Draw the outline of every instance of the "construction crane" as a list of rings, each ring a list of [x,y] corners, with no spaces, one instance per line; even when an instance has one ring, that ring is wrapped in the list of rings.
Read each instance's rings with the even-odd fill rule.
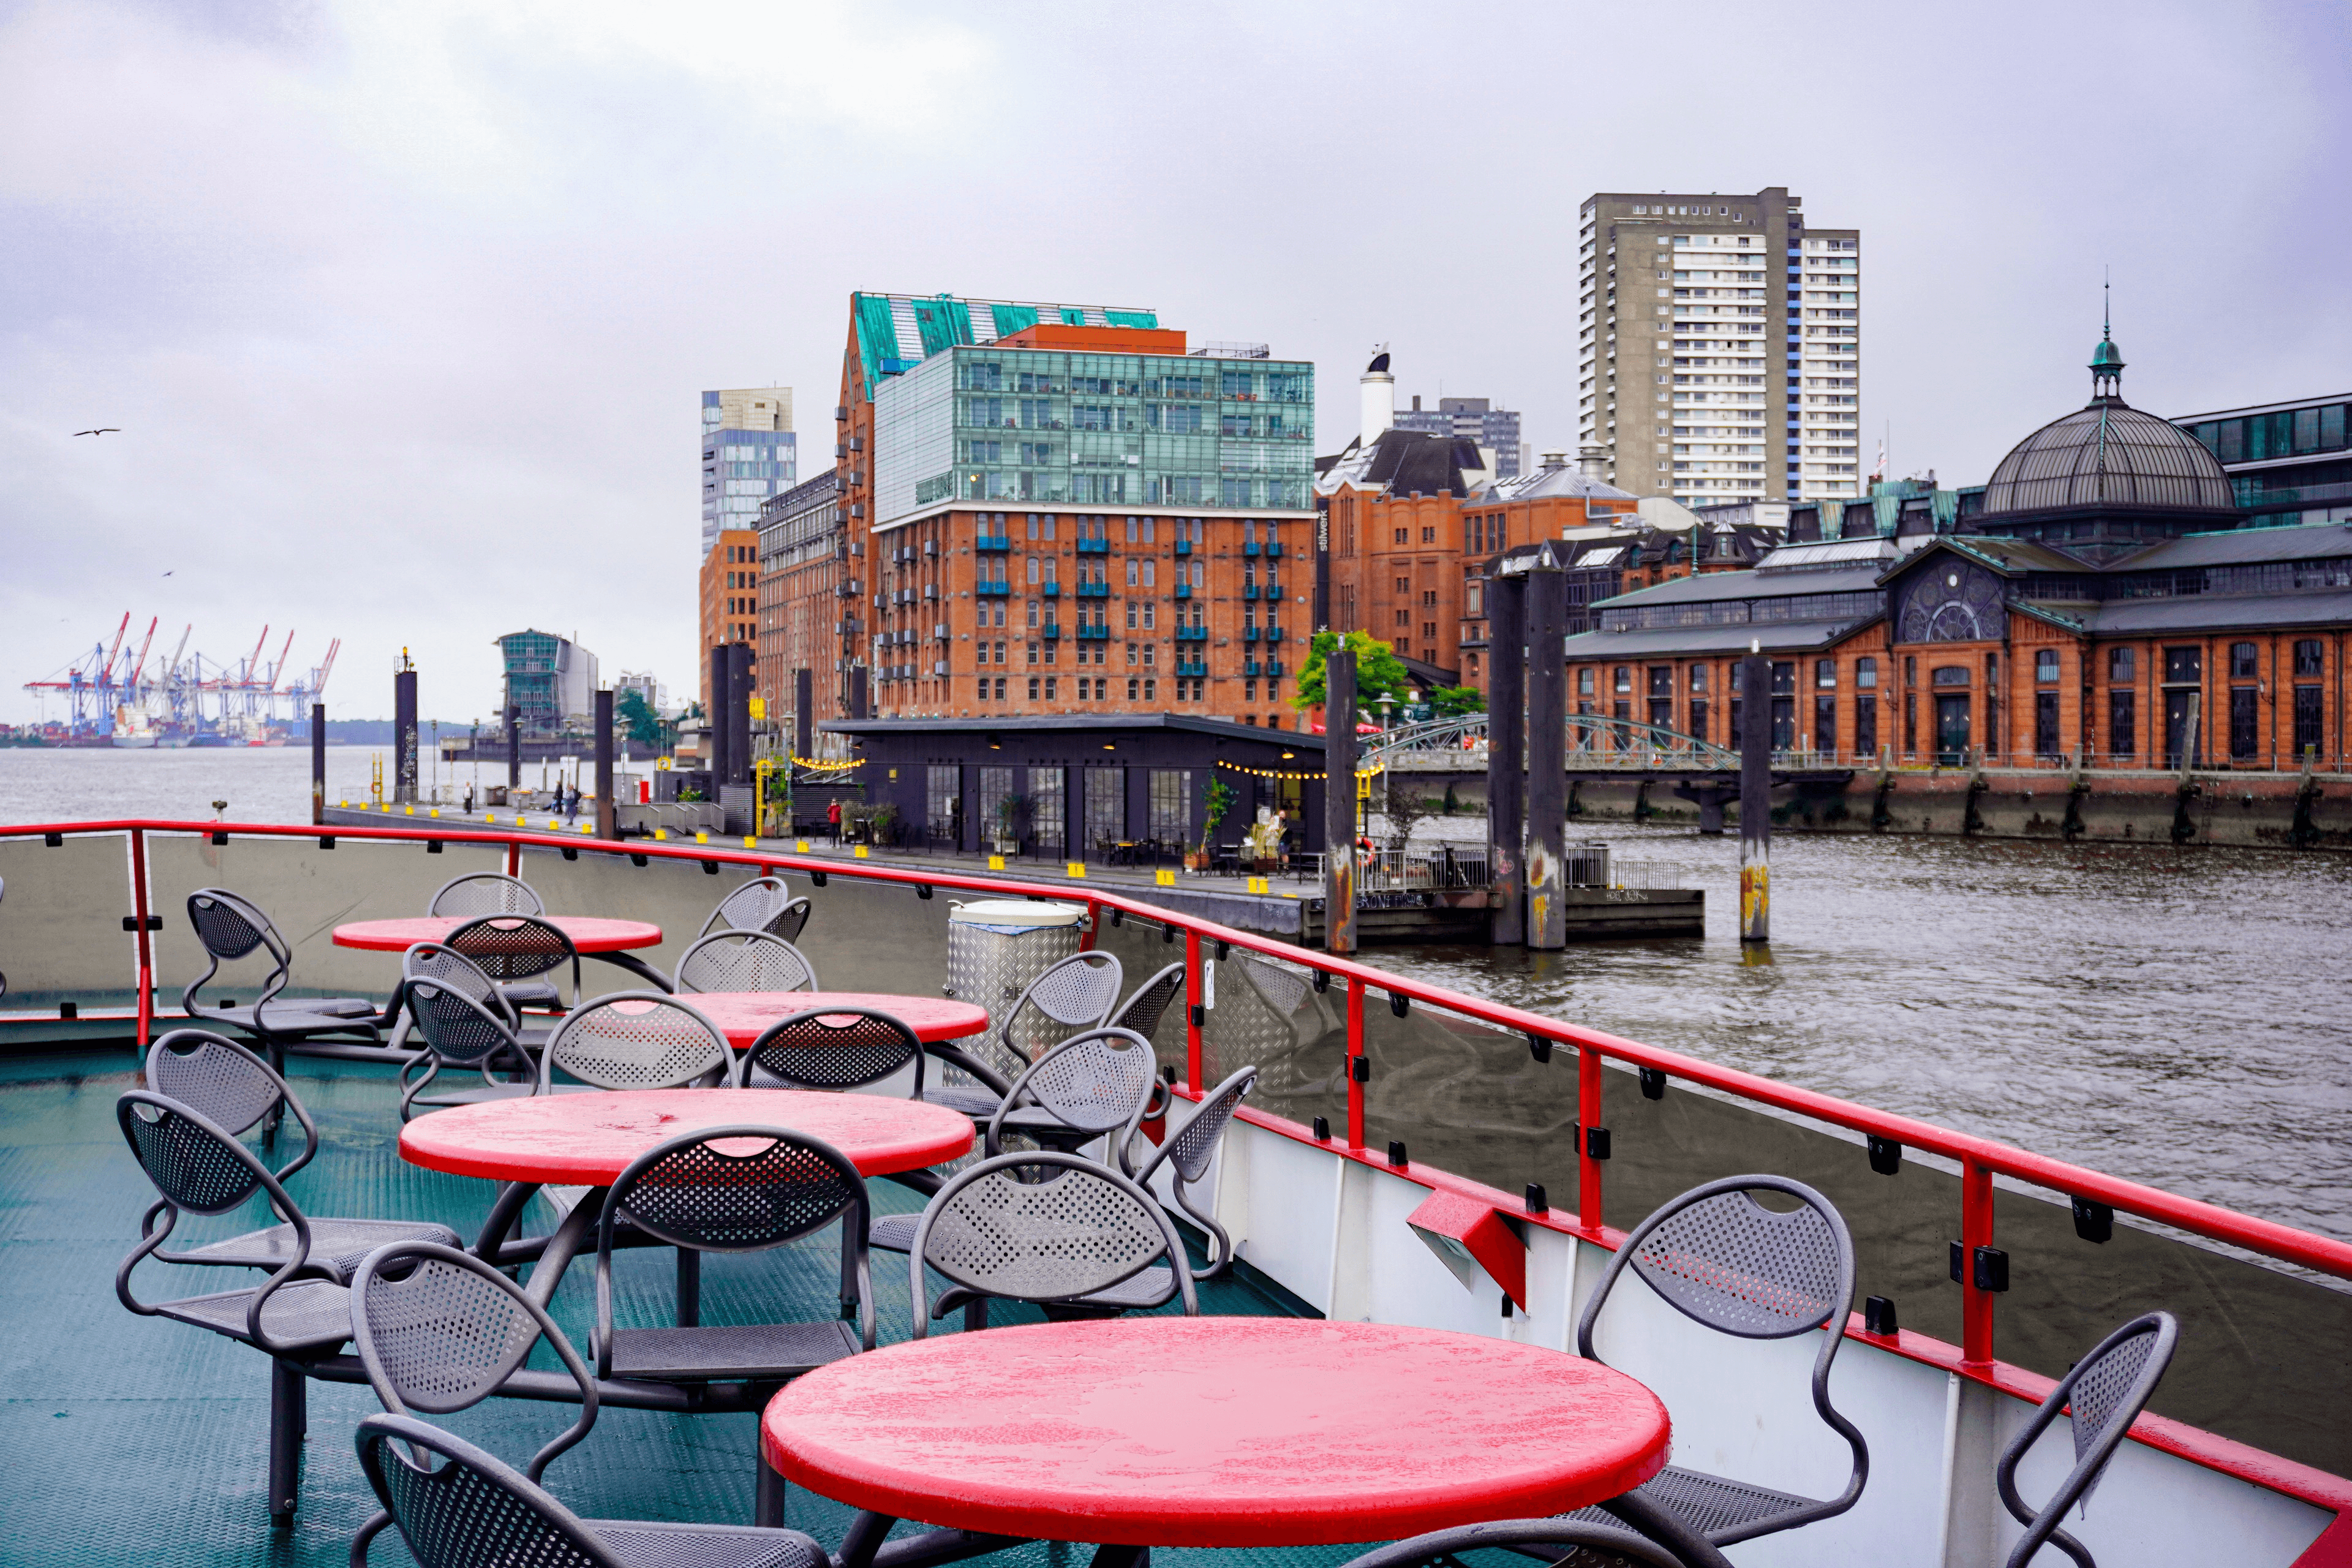
[[[332,638],[320,664],[297,678],[290,659],[295,631],[286,633],[275,660],[262,662],[270,628],[265,626],[249,655],[231,665],[187,650],[194,626],[185,626],[169,658],[151,663],[161,616],[152,617],[135,650],[127,643],[132,615],[126,610],[110,640],[103,639],[50,679],[26,682],[26,689],[46,699],[51,693],[65,699],[68,710],[60,740],[71,744],[132,747],[222,743],[283,744],[289,730],[306,719],[331,673],[341,643]]]

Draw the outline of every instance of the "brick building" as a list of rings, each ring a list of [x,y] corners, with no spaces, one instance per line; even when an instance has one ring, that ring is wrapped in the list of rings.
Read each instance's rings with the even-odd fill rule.
[[[749,529],[721,529],[703,558],[698,582],[701,702],[706,714],[715,711],[709,683],[709,648],[734,642],[756,643],[761,613],[757,531]]]
[[[792,711],[795,698],[793,672],[803,668],[812,670],[814,705],[825,718],[845,711],[849,694],[846,662],[853,650],[841,630],[846,620],[837,590],[847,557],[847,538],[835,471],[829,469],[766,501],[760,513],[758,532],[760,625],[753,685],[777,723]]]
[[[778,584],[773,611],[835,627],[830,658],[819,660],[820,716],[967,718],[1172,711],[1296,728],[1285,699],[1308,630],[1304,567],[1312,523],[1313,365],[1271,359],[1264,345],[1189,346],[1151,311],[861,293],[853,296],[836,415],[837,568]],[[868,713],[855,715],[858,670],[867,672]]]
[[[1854,760],[2031,762],[2077,757],[2105,767],[2296,767],[2306,755],[2331,771],[2345,766],[2347,633],[2352,633],[2352,531],[2338,524],[2245,529],[2221,464],[2193,436],[2121,400],[2121,355],[2105,340],[2094,356],[2092,403],[2032,434],[2003,459],[1982,492],[1964,491],[1952,532],[1789,543],[1749,571],[1697,576],[1628,593],[1596,607],[1597,628],[1568,641],[1571,713],[1654,723],[1724,745],[1737,734],[1732,668],[1752,644],[1772,657],[1773,743]]]

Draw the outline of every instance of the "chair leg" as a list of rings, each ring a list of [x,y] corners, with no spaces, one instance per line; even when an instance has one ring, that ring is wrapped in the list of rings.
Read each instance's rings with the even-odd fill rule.
[[[835,1554],[835,1562],[842,1568],[869,1568],[897,1520],[893,1517],[862,1510],[852,1521]]]
[[[963,1331],[985,1331],[988,1327],[989,1309],[988,1298],[982,1297],[968,1302],[963,1310],[964,1320]]]
[[[700,1253],[690,1247],[680,1247],[677,1250],[677,1324],[682,1328],[699,1326]]]
[[[1705,1537],[1637,1491],[1631,1491],[1600,1504],[1604,1510],[1630,1528],[1669,1549],[1693,1568],[1734,1568],[1727,1559]]]
[[[1089,1568],[1150,1568],[1150,1550],[1148,1546],[1122,1545],[1101,1545],[1097,1547]]]
[[[786,1524],[788,1483],[766,1460],[763,1447],[760,1447],[755,1455],[756,1473],[755,1511],[754,1524],[769,1528],[782,1528]]]
[[[268,1507],[274,1521],[283,1522],[291,1520],[298,1501],[301,1449],[307,1425],[307,1380],[300,1368],[274,1358],[271,1363],[270,1423],[268,1447]]]

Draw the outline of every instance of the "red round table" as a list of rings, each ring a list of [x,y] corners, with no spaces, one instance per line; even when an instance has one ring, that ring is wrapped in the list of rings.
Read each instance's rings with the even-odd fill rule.
[[[943,1042],[983,1033],[989,1023],[989,1013],[979,1005],[943,997],[841,992],[711,992],[681,994],[677,1000],[701,1013],[724,1032],[736,1049],[747,1049],[764,1028],[784,1017],[830,1007],[868,1009],[887,1013],[903,1022],[925,1043]]]
[[[403,952],[420,942],[439,942],[461,926],[485,917],[418,916],[352,922],[335,927],[331,936],[334,945],[373,951]],[[664,939],[660,926],[643,921],[602,917],[532,916],[563,931],[579,952],[602,954],[656,945]]]
[[[646,1149],[698,1128],[740,1124],[778,1127],[819,1138],[847,1157],[867,1176],[919,1169],[969,1152],[975,1136],[972,1123],[960,1113],[924,1102],[871,1095],[767,1089],[688,1089],[563,1094],[492,1100],[433,1111],[408,1122],[400,1134],[401,1158],[429,1170],[509,1182],[607,1186]]]
[[[1640,1383],[1592,1361],[1516,1342],[1397,1325],[1252,1317],[1142,1318],[1001,1328],[895,1344],[808,1373],[774,1397],[761,1421],[762,1455],[785,1479],[876,1515],[1021,1538],[1131,1546],[1280,1547],[1382,1541],[1488,1520],[1556,1515],[1619,1495],[1654,1477],[1665,1463],[1671,1427],[1664,1405]]]

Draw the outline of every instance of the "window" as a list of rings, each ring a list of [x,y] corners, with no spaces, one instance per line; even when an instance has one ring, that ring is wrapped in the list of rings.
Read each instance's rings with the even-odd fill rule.
[[[1146,678],[1143,682],[1143,699],[1147,701],[1156,700],[1156,679]]]
[[[2109,697],[2109,752],[2115,757],[2128,757],[2137,753],[2136,693],[2129,689],[2111,690]]]
[[[1401,608],[1393,612],[1395,625],[1401,627],[1410,627],[1410,611]]]
[[[1855,684],[1858,689],[1874,690],[1877,685],[1877,670],[1875,658],[1872,657],[1858,658],[1855,666]]]
[[[1139,692],[1139,680],[1136,678],[1129,678],[1127,682],[1127,700],[1130,701],[1138,700]]]
[[[1424,590],[1422,595],[1421,604],[1425,607],[1433,606],[1438,603],[1438,594],[1433,590]]]
[[[2134,680],[2136,662],[2135,650],[2128,647],[2116,647],[2108,649],[2107,670],[2108,680],[2114,684],[2128,684]]]
[[[1624,666],[1614,667],[1612,673],[1612,691],[1619,693],[1629,693],[1633,690],[1631,668]]]
[[[1040,662],[1039,656],[1039,643],[1032,642],[1027,645],[1028,665],[1034,666]]]
[[[1141,563],[1142,574],[1142,585],[1146,587],[1155,586],[1156,570],[1156,563],[1150,560],[1146,560]]]
[[[2294,688],[2294,758],[2298,763],[2323,745],[2323,688],[2316,684],[2299,684]]]
[[[1853,749],[1857,759],[1874,757],[1879,750],[1877,731],[1877,700],[1874,694],[1865,691],[1855,700]],[[1858,671],[1857,685],[1861,684]]]
[[[1835,659],[1822,658],[1815,660],[1815,686],[1822,689],[1834,689],[1838,683]]]
[[[1434,543],[1436,540],[1436,529],[1433,527],[1424,527],[1422,531],[1422,543]]]
[[[1404,545],[1409,542],[1409,530],[1404,528],[1396,528],[1394,531],[1394,544]]]
[[[1143,606],[1143,628],[1151,629],[1156,626],[1156,604],[1147,602]]]
[[[1026,581],[1033,584],[1041,582],[1041,563],[1039,558],[1035,556],[1026,557]]]
[[[1126,606],[1126,626],[1128,629],[1136,629],[1139,626],[1140,605],[1135,601],[1129,601]]]
[[[1689,702],[1689,732],[1694,738],[1703,742],[1707,739],[1707,728],[1709,718],[1709,704],[1706,700],[1695,698]]]
[[[2198,684],[2201,679],[2201,648],[2197,647],[2166,647],[2164,679],[2166,684]]]
[[[1580,667],[1577,672],[1577,691],[1580,696],[1591,696],[1594,690],[1594,669],[1591,667]]]
[[[2294,649],[2294,673],[2297,676],[2318,676],[2324,673],[2323,643],[2316,639],[2305,639],[2295,642]],[[2298,744],[2298,755],[2301,749]]]
[[[1695,694],[1706,692],[1709,689],[1709,668],[1702,663],[1691,667],[1688,673],[1688,689]]]
[[[1045,680],[1045,696],[1046,700],[1051,700],[1056,698],[1057,679],[1054,677],[1046,677]]]
[[[1837,750],[1837,700],[1834,695],[1824,694],[1816,696],[1814,707],[1813,749],[1819,752],[1833,755]]]
[[[1142,663],[1145,668],[1152,668],[1156,660],[1156,644],[1148,644],[1141,645],[1141,654]]]
[[[1134,558],[1129,558],[1126,563],[1126,584],[1129,587],[1139,586],[1141,564],[1140,560]]]
[[[1027,770],[1029,804],[1028,814],[1034,847],[1041,853],[1050,852],[1056,858],[1063,853],[1066,819],[1065,797],[1066,769],[1057,766],[1046,767],[1033,766]]]
[[[2236,642],[2230,647],[2231,678],[2240,679],[2252,679],[2258,677],[2258,658],[2256,644],[2251,642]]]
[[[1109,846],[1126,838],[1126,804],[1125,770],[1118,767],[1088,767],[1084,770],[1084,799],[1085,828],[1087,851],[1099,855],[1107,854]]]
[[[2061,752],[2059,695],[2056,691],[2042,691],[2035,694],[2035,716],[2034,746],[2036,754],[2046,758],[2058,756]]]
[[[1967,667],[1958,666],[1936,667],[1931,672],[1931,684],[1936,687],[1949,688],[1967,688],[1971,684],[1970,671]]]
[[[1916,657],[1906,657],[1905,660],[1905,677],[1904,683],[1906,687],[1916,687]]]
[[[1646,673],[1648,696],[1654,699],[1671,698],[1674,690],[1674,671],[1671,666],[1648,667]]]
[[[1256,690],[1257,683],[1255,679],[1244,679],[1244,700],[1253,702],[1256,701]]]
[[[2256,754],[2258,739],[2258,691],[2253,687],[2233,687],[2231,690],[2230,717],[2230,750],[2232,759],[2251,759]],[[2251,644],[2236,645],[2251,649]],[[2232,652],[2234,664],[2236,650],[2234,647]]]
[[[1028,679],[1028,699],[1033,701],[1038,700],[1040,683],[1039,679],[1034,676]]]
[[[2060,679],[2060,657],[2055,649],[2041,649],[2035,653],[2035,679],[2038,683],[2049,684],[2057,682]]]

